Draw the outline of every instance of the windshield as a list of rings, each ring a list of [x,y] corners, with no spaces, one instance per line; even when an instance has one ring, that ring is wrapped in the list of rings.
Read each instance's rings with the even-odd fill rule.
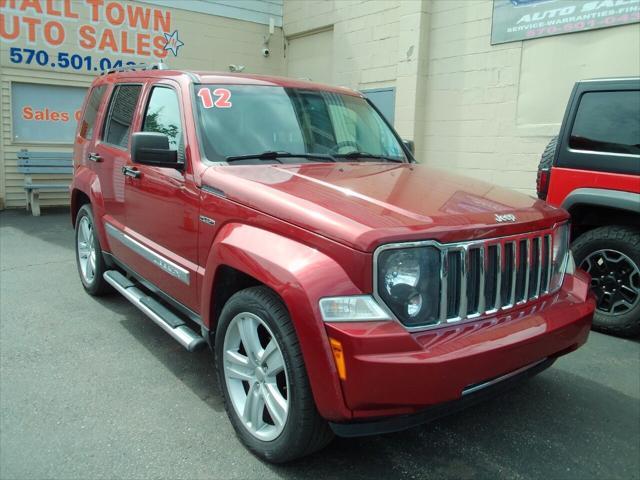
[[[258,163],[266,160],[281,163],[293,163],[327,161],[407,161],[402,148],[394,134],[381,117],[363,98],[323,91],[252,85],[196,85],[195,90],[200,134],[205,156],[212,161],[242,160],[242,163]],[[280,157],[276,153],[290,154]],[[253,156],[249,159],[233,158]],[[309,157],[297,157],[298,153]]]

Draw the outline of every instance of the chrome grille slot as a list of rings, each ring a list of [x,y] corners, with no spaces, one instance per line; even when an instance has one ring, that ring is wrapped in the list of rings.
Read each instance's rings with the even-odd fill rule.
[[[444,319],[457,318],[459,309],[460,301],[461,266],[461,258],[459,250],[447,253],[448,263],[448,268],[447,299],[447,312]]]
[[[496,311],[499,306],[499,297],[497,293],[501,287],[500,282],[502,274],[498,275],[498,269],[501,268],[500,261],[499,250],[502,248],[501,245],[488,245],[487,252],[485,258],[486,266],[485,271],[484,294],[485,310],[489,312]]]
[[[422,325],[413,326],[405,325],[409,328],[427,328],[439,325],[455,323],[489,315],[527,304],[549,293],[551,276],[553,229],[514,235],[500,238],[445,244],[434,241],[414,242],[411,247],[427,247],[438,250],[440,254],[433,252],[436,261],[431,266],[437,265],[439,277],[432,289],[433,295]],[[386,249],[405,248],[405,243],[380,247]],[[379,287],[374,282],[375,293]]]
[[[516,242],[508,242],[504,244],[504,264],[501,270],[502,274],[502,290],[501,294],[502,302],[501,308],[509,308],[514,304],[515,292],[515,276],[516,272],[515,267],[515,261]]]
[[[482,247],[478,248],[470,248],[468,252],[468,259],[469,269],[467,277],[467,315],[471,316],[478,313],[479,302],[480,294],[481,274],[483,270],[480,263],[480,255],[485,250]]]
[[[540,256],[541,252],[540,245],[541,237],[531,239],[530,269],[529,286],[527,293],[527,299],[537,298],[538,294],[540,270]]]
[[[528,286],[528,244],[527,240],[520,240],[518,243],[518,250],[516,266],[516,276],[515,299],[515,303],[520,303],[524,301],[525,291]]]

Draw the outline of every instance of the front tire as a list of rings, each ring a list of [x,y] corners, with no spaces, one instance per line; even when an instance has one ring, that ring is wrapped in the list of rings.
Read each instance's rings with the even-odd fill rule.
[[[90,204],[85,204],[80,208],[76,217],[75,230],[76,261],[79,275],[84,288],[91,296],[100,296],[111,291],[111,286],[104,280],[103,275],[107,268],[103,256],[97,233],[95,229],[95,223],[94,218]]]
[[[592,279],[591,287],[596,296],[597,306],[593,321],[594,329],[604,332],[626,337],[632,337],[640,334],[640,230],[631,227],[619,226],[607,226],[590,230],[576,239],[572,246],[576,264],[591,275]]]
[[[315,406],[297,337],[286,308],[278,296],[268,288],[261,286],[246,289],[233,295],[224,306],[218,324],[215,339],[215,355],[219,384],[223,394],[227,413],[239,439],[253,453],[269,462],[282,463],[307,455],[326,446],[334,437],[326,421],[320,417]]]

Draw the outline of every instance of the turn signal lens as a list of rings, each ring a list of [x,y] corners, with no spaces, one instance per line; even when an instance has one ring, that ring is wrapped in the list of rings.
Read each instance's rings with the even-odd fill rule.
[[[320,300],[319,305],[323,320],[327,322],[373,321],[382,320],[388,320],[391,318],[370,295],[355,295],[357,296],[334,297],[324,298]]]
[[[330,343],[335,362],[339,377],[342,380],[346,380],[346,367],[344,355],[342,346],[341,342],[333,338],[329,338]]]

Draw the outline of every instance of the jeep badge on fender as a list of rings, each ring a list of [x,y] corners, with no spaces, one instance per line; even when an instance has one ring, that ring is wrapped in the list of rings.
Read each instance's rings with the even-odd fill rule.
[[[496,222],[500,223],[509,222],[515,222],[517,217],[513,214],[495,214],[495,218]]]

